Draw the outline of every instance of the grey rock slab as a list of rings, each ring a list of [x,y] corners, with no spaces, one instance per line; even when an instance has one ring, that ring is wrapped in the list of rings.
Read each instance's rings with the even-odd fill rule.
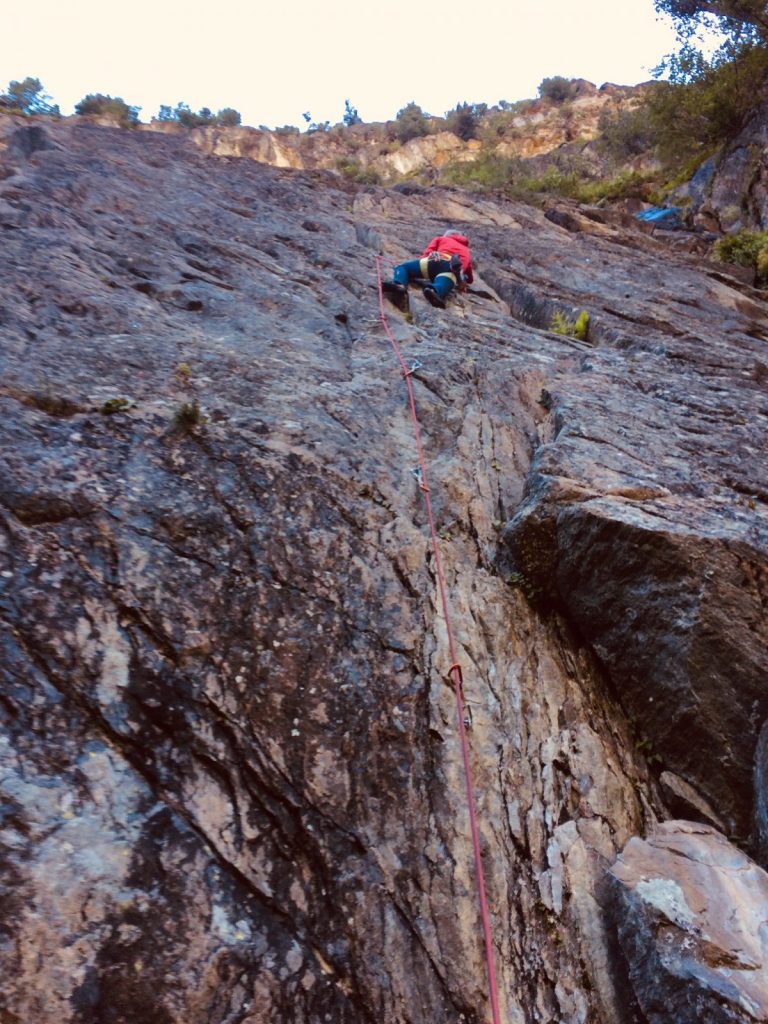
[[[487,993],[448,649],[402,372],[380,324],[373,244],[388,268],[449,227],[466,230],[496,302],[467,293],[440,313],[413,292],[413,322],[390,313],[412,380],[471,726],[470,743],[502,1007],[510,1021],[633,1024],[637,1016],[606,910],[605,873],[623,845],[669,814],[655,776],[672,770],[728,820],[750,819],[754,753],[765,697],[760,681],[765,507],[765,308],[760,294],[624,225],[597,224],[572,235],[529,206],[450,190],[362,188],[332,173],[282,170],[203,151],[185,133],[132,132],[67,122],[45,124],[52,142],[0,182],[0,198],[19,218],[4,234],[0,288],[0,476],[1,778],[10,780],[0,833],[2,885],[0,951],[6,1013],[34,1024],[92,1024],[139,1015],[167,1024],[341,1024],[487,1020]],[[534,309],[590,312],[586,343],[522,318],[512,300],[526,287]],[[514,563],[515,542],[536,541],[530,561]]]
[[[712,827],[681,821],[668,821],[659,826],[646,839],[632,838],[611,870],[618,930],[635,994],[650,1024],[710,1022],[748,1022],[768,1020],[768,875]]]

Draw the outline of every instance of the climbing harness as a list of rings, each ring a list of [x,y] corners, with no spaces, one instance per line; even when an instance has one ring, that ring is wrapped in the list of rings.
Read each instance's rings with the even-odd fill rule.
[[[449,277],[454,285],[458,284],[460,277],[460,262],[458,270],[455,270],[454,264],[451,258],[450,254],[436,253],[432,253],[425,257],[420,258],[420,271],[422,278],[433,281],[438,277],[443,276]],[[444,264],[446,269],[441,269]]]
[[[448,673],[453,685],[456,702],[458,730],[462,754],[478,896],[482,926],[493,1024],[501,1024],[490,922],[481,852],[467,733],[468,723],[472,723],[465,704],[462,671],[456,657],[455,646],[446,593],[446,582],[441,562],[426,470],[426,462],[423,449],[412,381],[413,371],[421,366],[417,362],[408,367],[389,326],[384,305],[384,293],[381,270],[381,256],[376,255],[376,266],[380,320],[401,369],[408,394],[413,430],[418,456],[418,466],[412,471],[424,496],[441,606],[444,620],[451,663]]]

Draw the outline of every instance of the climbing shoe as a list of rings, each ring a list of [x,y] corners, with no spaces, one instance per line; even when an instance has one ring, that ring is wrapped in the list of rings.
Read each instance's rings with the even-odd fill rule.
[[[382,282],[382,289],[384,293],[395,306],[403,311],[407,311],[409,307],[408,292],[407,286],[393,281]]]
[[[446,309],[446,302],[437,292],[434,287],[428,286],[423,289],[423,293],[428,302],[433,306],[440,309]]]

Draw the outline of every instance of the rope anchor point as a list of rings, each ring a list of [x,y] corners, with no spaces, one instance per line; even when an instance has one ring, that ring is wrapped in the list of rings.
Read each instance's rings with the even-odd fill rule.
[[[422,467],[418,465],[411,469],[411,473],[415,478],[421,490],[429,494],[429,487],[425,482]]]

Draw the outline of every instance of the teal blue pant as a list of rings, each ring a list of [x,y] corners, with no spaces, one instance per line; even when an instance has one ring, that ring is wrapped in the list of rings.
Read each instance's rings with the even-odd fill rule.
[[[399,265],[394,269],[393,278],[395,282],[406,286],[412,281],[418,278],[429,278],[437,294],[444,299],[448,296],[455,284],[455,277],[451,270],[450,261],[436,260],[429,260],[424,258],[408,261]]]

